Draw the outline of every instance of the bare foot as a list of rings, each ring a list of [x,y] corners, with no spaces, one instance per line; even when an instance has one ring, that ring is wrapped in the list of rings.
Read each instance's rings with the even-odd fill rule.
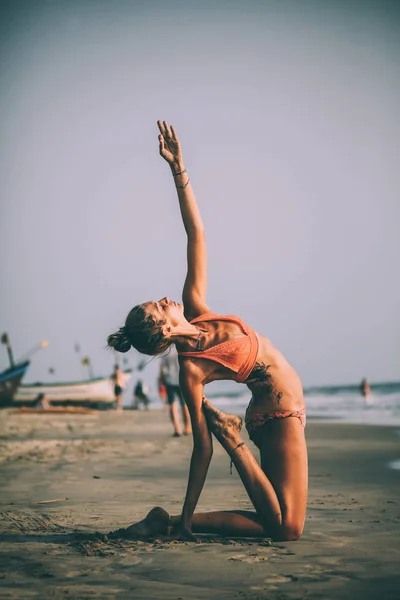
[[[239,416],[232,414],[226,414],[215,408],[204,396],[203,401],[203,406],[210,429],[221,443],[232,443],[236,445],[240,438],[239,433],[242,427],[242,420]]]
[[[168,531],[170,520],[169,514],[162,507],[154,507],[143,520],[133,524],[125,529],[117,530],[120,536],[132,539],[143,539],[157,536],[158,535],[168,535],[169,531]]]

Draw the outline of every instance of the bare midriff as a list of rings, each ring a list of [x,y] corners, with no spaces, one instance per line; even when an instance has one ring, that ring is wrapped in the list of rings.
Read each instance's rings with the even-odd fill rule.
[[[274,347],[270,340],[260,334],[256,334],[259,346],[254,367],[248,379],[244,382],[251,392],[252,396],[247,412],[248,417],[255,414],[279,411],[295,411],[300,409],[304,406],[302,385],[299,377],[294,369],[287,361],[280,351]],[[235,380],[237,374],[232,370],[210,360],[202,359],[200,354],[195,358],[196,364],[200,363],[204,376],[204,384],[219,380]],[[235,333],[230,330],[230,334]]]
[[[288,362],[279,350],[264,336],[257,334],[259,346],[255,367],[245,383],[253,395],[247,410],[247,417],[251,417],[252,414],[267,413],[271,413],[277,411],[294,411],[299,410],[304,407],[303,391],[301,381],[296,371]],[[257,371],[266,373],[263,381],[253,376]],[[261,366],[257,370],[257,365]]]

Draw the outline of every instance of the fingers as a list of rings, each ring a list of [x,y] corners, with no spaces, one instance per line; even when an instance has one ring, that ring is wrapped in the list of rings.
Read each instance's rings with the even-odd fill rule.
[[[168,121],[164,121],[158,120],[157,123],[161,134],[166,140],[169,138],[177,139],[176,134],[173,127],[170,128],[170,127],[167,122]]]
[[[157,123],[158,126],[161,134],[163,136],[165,136],[165,131],[162,121],[158,120]]]
[[[164,150],[164,140],[163,135],[160,134],[158,137],[159,141],[159,148],[160,154],[162,154]]]
[[[174,128],[168,125],[167,121],[158,120],[157,123],[160,133],[158,137],[159,141],[159,153],[167,162],[171,164],[175,160],[181,159],[181,155],[180,144],[178,139]]]
[[[171,130],[167,122],[165,121],[163,122],[167,138],[171,138],[172,136]]]
[[[179,530],[174,534],[172,534],[170,539],[174,540],[183,541],[197,541],[197,539],[193,534],[192,532]]]

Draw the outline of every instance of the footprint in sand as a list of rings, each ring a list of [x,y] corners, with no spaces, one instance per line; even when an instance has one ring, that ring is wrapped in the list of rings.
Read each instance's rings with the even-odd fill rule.
[[[336,557],[319,557],[318,560],[319,563],[326,566],[333,566],[337,567],[341,559],[335,556]]]
[[[311,582],[321,582],[331,580],[333,575],[336,577],[336,574],[331,570],[327,570],[328,564],[326,566],[319,566],[311,564],[305,564],[302,571],[299,573],[293,573],[292,580],[302,583]],[[328,561],[325,562],[328,563]]]
[[[45,514],[39,515],[29,511],[8,511],[0,513],[0,529],[2,533],[31,533],[35,532],[42,533],[61,533],[66,531],[65,527],[64,527],[53,520],[51,516]]]
[[[289,575],[290,576],[287,576],[279,574],[271,574],[265,579],[265,583],[270,584],[277,584],[288,583],[293,581],[293,577]]]
[[[137,555],[127,555],[120,557],[119,558],[119,564],[123,566],[131,566],[139,564],[146,565],[150,565],[153,561],[153,559],[147,556],[146,557],[142,557]]]
[[[125,565],[135,565],[140,563],[144,565],[148,565],[152,563],[154,559],[148,554],[155,550],[153,547],[141,546],[126,544],[120,544],[113,542],[111,542],[103,537],[103,539],[91,540],[80,542],[77,546],[78,551],[85,556],[99,556],[104,557],[109,556],[118,555],[121,563]]]
[[[279,574],[271,574],[265,581],[264,585],[258,585],[250,586],[251,591],[268,591],[270,592],[274,591],[279,590],[280,585],[285,584],[292,583],[294,579],[290,576],[281,575]]]
[[[228,560],[243,562],[250,563],[255,563],[264,562],[269,560],[268,556],[264,555],[256,554],[258,555],[253,554],[247,555],[249,554],[236,554],[229,557],[228,556]]]

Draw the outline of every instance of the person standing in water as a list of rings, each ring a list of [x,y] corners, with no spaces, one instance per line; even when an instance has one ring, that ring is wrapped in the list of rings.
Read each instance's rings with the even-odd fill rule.
[[[371,390],[370,385],[367,379],[363,378],[360,384],[360,391],[362,395],[364,398],[364,405],[367,406],[371,405]]]
[[[168,408],[170,417],[174,430],[174,437],[179,437],[183,434],[178,412],[178,402],[180,406],[183,425],[183,431],[185,435],[191,435],[190,415],[179,386],[179,365],[177,352],[175,346],[171,346],[169,353],[161,358],[159,376],[159,383],[164,385],[166,390]]]
[[[307,450],[304,432],[305,414],[302,385],[296,372],[270,340],[255,331],[238,316],[214,314],[206,301],[207,274],[205,233],[202,219],[182,156],[180,144],[175,130],[165,122],[158,121],[160,154],[170,166],[178,197],[180,210],[187,237],[187,272],[182,295],[183,305],[166,298],[137,305],[130,311],[122,328],[107,338],[109,346],[120,352],[127,352],[132,346],[144,354],[161,355],[173,345],[178,349],[180,369],[179,384],[190,413],[194,441],[185,501],[180,515],[171,516],[161,507],[153,508],[144,520],[129,527],[126,534],[140,537],[171,533],[175,539],[192,540],[195,532],[219,534],[226,536],[266,536],[282,541],[299,539],[303,530],[306,511],[308,481]],[[212,433],[222,445],[235,465],[255,511],[230,510],[201,513],[195,512],[213,453]],[[246,385],[251,395],[245,418],[246,427],[251,438],[260,451],[260,465],[240,435],[242,421],[238,416],[225,414],[213,407],[204,396],[204,386],[214,380],[235,380]],[[224,246],[230,240],[236,244],[235,232],[227,231],[223,221],[221,227]],[[254,259],[265,265],[265,259],[261,246]],[[267,300],[262,296],[258,301],[265,306]],[[266,308],[265,316],[272,319]]]

